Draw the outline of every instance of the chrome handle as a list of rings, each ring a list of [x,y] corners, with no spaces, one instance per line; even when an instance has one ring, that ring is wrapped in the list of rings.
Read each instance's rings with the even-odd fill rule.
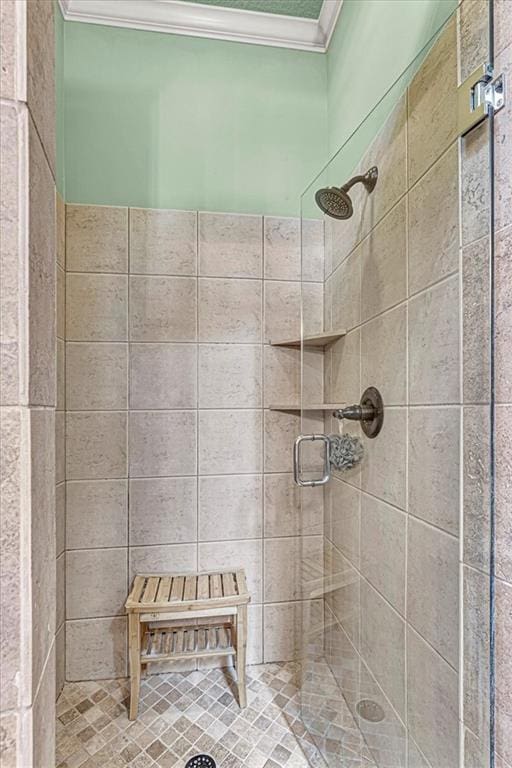
[[[293,467],[294,481],[298,486],[305,487],[314,487],[326,484],[330,478],[330,440],[326,435],[320,434],[313,434],[309,435],[301,435],[294,441],[293,456]],[[300,462],[301,456],[300,447],[303,442],[323,441],[325,447],[324,460],[324,466],[322,478],[311,480],[303,480],[300,475]]]

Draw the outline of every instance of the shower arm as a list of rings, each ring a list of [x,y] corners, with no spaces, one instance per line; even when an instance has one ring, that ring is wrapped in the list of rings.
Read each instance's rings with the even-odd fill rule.
[[[355,184],[361,182],[366,186],[368,179],[366,173],[365,175],[358,175],[352,178],[346,183],[339,188],[347,193]]]
[[[372,166],[366,173],[355,176],[339,188],[346,193],[351,189],[351,187],[358,183],[362,183],[368,192],[372,192],[376,184],[378,175],[378,170],[376,166]]]

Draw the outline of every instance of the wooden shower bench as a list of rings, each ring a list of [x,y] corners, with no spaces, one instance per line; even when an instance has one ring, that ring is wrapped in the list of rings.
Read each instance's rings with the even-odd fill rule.
[[[129,629],[128,633],[131,687],[129,719],[133,720],[137,717],[139,699],[141,670],[152,662],[230,656],[235,658],[240,708],[246,707],[246,682],[245,677],[247,630],[247,606],[250,601],[244,570],[239,570],[175,574],[140,574],[135,577],[132,588],[125,605],[128,616]]]

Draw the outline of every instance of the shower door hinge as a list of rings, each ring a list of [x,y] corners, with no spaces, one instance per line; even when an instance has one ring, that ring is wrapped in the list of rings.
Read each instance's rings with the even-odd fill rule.
[[[472,72],[470,76],[458,87],[458,135],[463,136],[486,118],[490,114],[496,114],[505,104],[505,88],[504,75],[494,76],[493,67],[488,64],[482,64]]]

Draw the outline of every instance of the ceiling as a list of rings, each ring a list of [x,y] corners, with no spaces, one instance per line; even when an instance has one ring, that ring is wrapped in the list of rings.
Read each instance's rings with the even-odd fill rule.
[[[182,0],[188,2],[200,3],[204,5],[212,5],[251,11],[279,14],[310,19],[318,19],[321,11],[323,0]]]

